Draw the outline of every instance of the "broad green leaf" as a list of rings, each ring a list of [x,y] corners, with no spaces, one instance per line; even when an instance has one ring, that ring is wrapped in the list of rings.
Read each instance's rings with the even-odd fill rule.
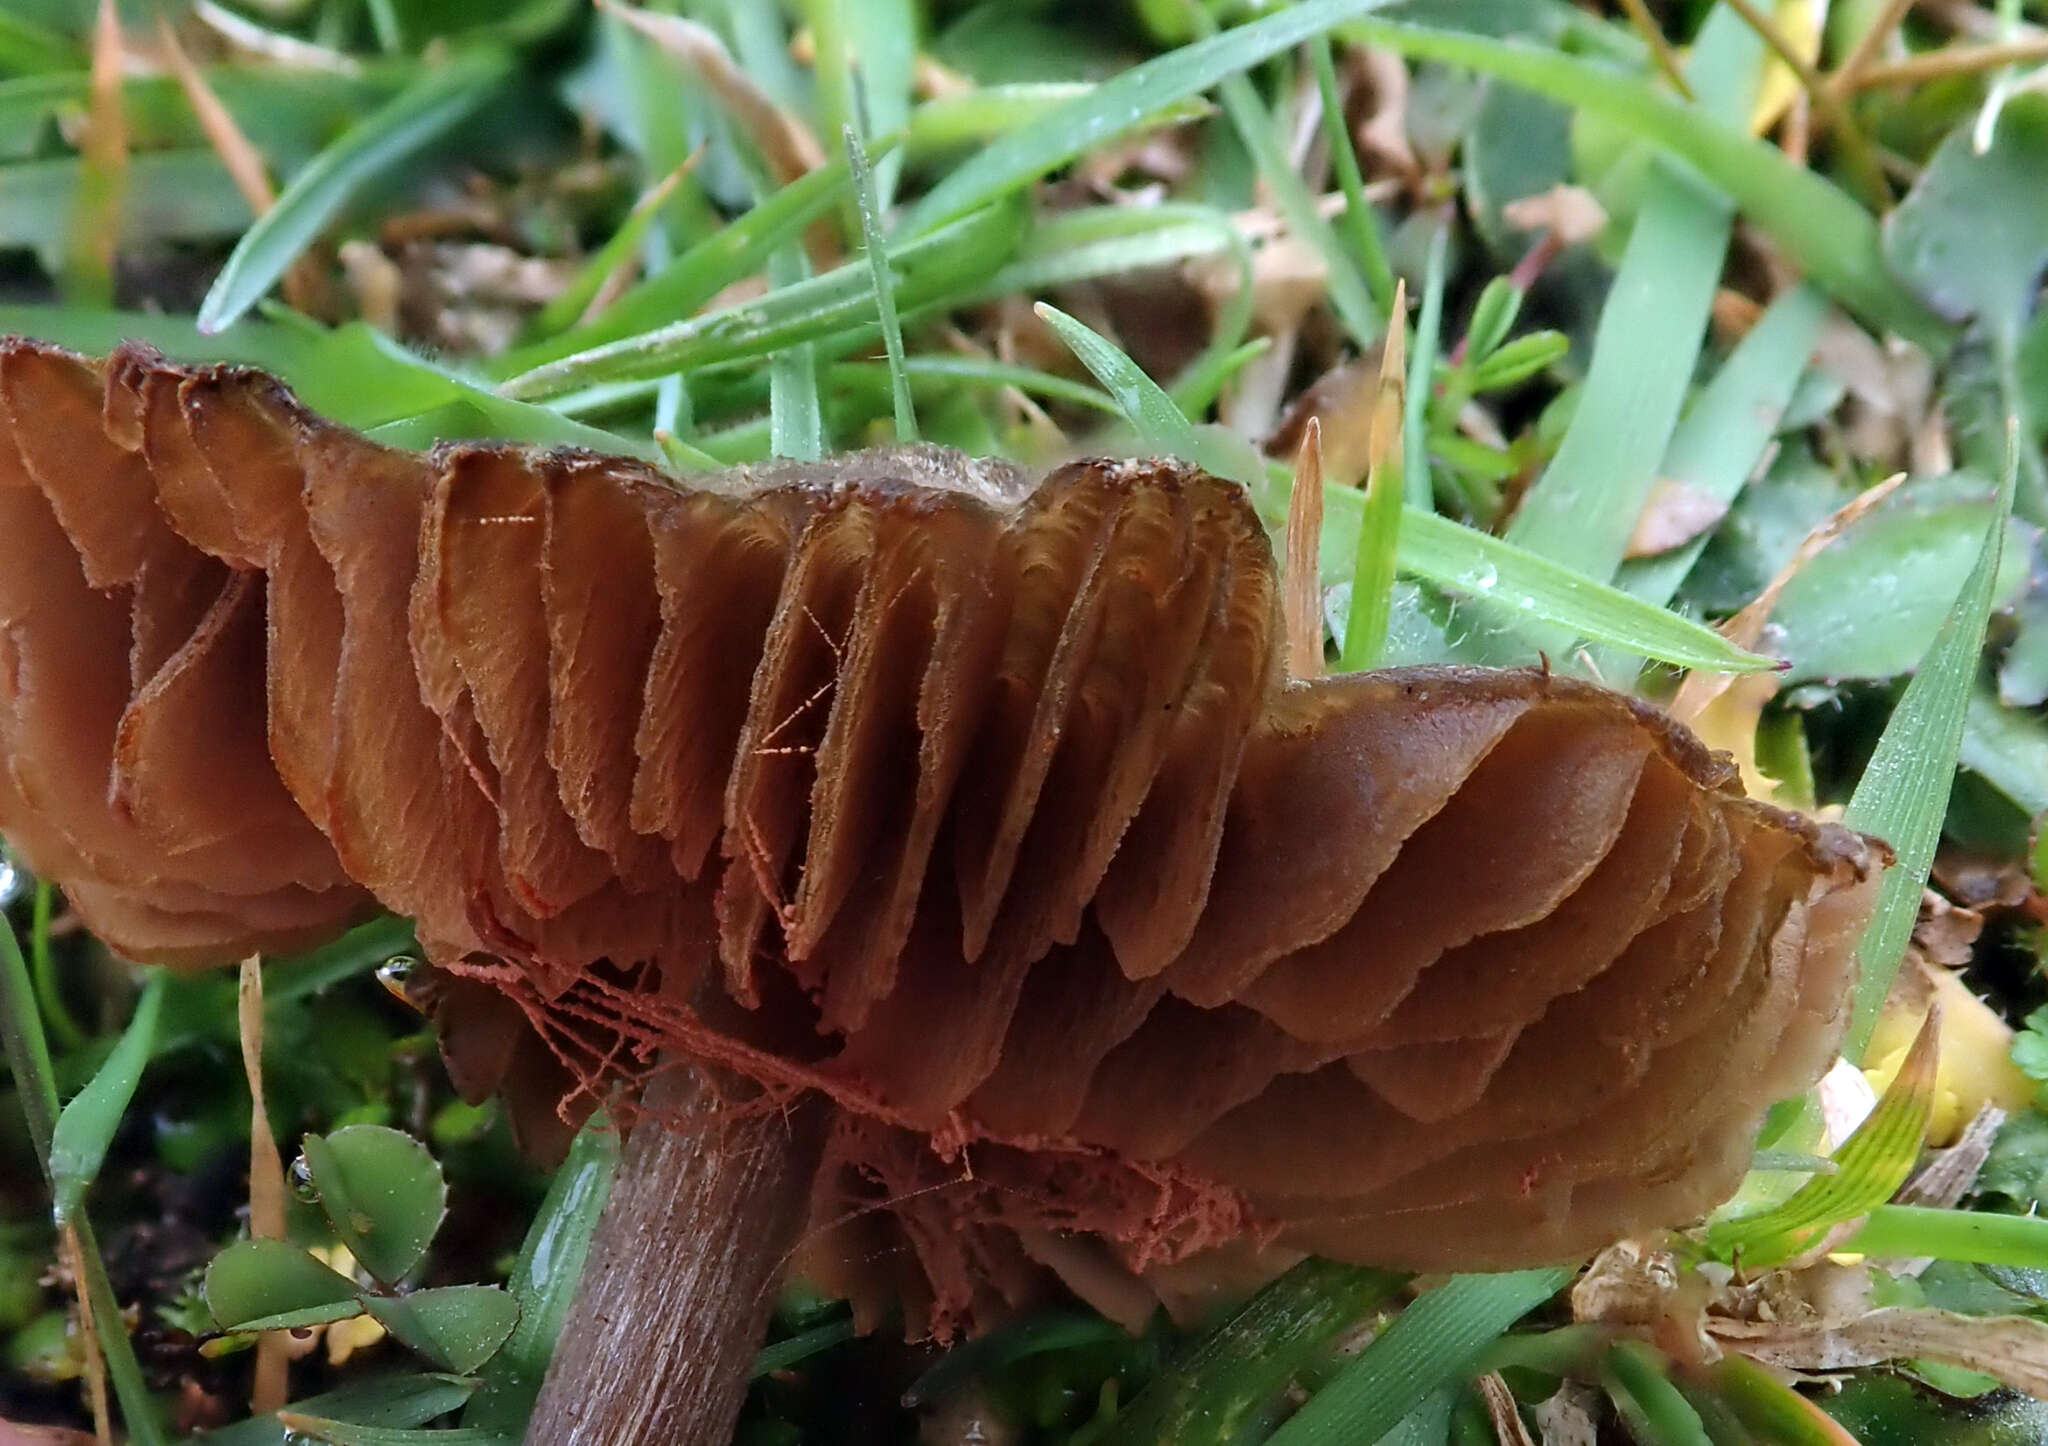
[[[519,1320],[509,1339],[484,1371],[481,1387],[463,1415],[465,1426],[508,1433],[523,1430],[581,1277],[591,1238],[609,1195],[619,1150],[618,1131],[601,1112],[580,1129],[526,1235],[510,1275],[509,1288],[519,1308]]]
[[[1821,1408],[1863,1446],[2036,1446],[2048,1437],[2048,1403],[2016,1392],[2003,1392],[1959,1410],[1953,1401],[1899,1376],[1874,1372],[1858,1372],[1841,1379],[1819,1399]]]
[[[199,309],[198,324],[203,333],[224,330],[261,299],[367,181],[399,165],[471,115],[511,74],[510,55],[496,50],[474,50],[429,73],[365,117],[290,180],[274,206],[243,235]]]
[[[421,1290],[398,1296],[367,1295],[361,1304],[398,1340],[449,1371],[465,1375],[476,1372],[505,1344],[521,1317],[518,1302],[502,1288],[486,1285],[454,1285]]]
[[[48,1152],[54,1216],[59,1225],[70,1223],[100,1168],[113,1135],[132,1100],[142,1072],[153,1053],[163,998],[165,974],[153,970],[126,1030],[90,1082],[64,1106],[55,1123]]]
[[[1845,812],[1844,823],[1887,840],[1898,859],[1883,881],[1876,913],[1862,940],[1853,1014],[1843,1052],[1852,1062],[1860,1060],[1911,933],[1940,832],[1963,738],[1971,687],[1976,678],[2012,503],[2017,463],[2011,453],[1978,557],[1938,634],[1894,711]]]
[[[307,1135],[302,1146],[313,1190],[338,1237],[371,1276],[390,1287],[417,1267],[443,1217],[448,1191],[439,1165],[421,1142],[400,1131],[377,1125],[346,1126],[327,1135]]]
[[[292,1410],[297,1419],[344,1420],[355,1424],[399,1428],[418,1426],[461,1407],[477,1386],[474,1381],[444,1374],[392,1373],[356,1380],[333,1391],[304,1398],[293,1403]],[[273,1413],[192,1437],[187,1446],[296,1446],[279,1415]]]
[[[1846,530],[1796,572],[1783,590],[1771,619],[1776,629],[1773,645],[1790,663],[1786,682],[1891,677],[1917,667],[1956,602],[1958,580],[1967,576],[1983,545],[1987,526],[2000,506],[1996,484],[1959,473],[1909,483]],[[2025,585],[2031,527],[2011,521],[1989,605],[2003,606]]]
[[[1959,756],[1960,764],[1990,783],[2032,817],[2048,813],[2048,722],[2038,713],[2010,708],[2001,703],[1988,681],[1980,680],[1973,688],[1967,707]]]
[[[364,1310],[355,1284],[295,1245],[279,1240],[240,1240],[229,1245],[208,1265],[202,1294],[216,1322],[226,1331],[297,1329],[359,1315]]]
[[[1392,1298],[1404,1281],[1400,1275],[1309,1258],[1270,1283],[1234,1314],[1203,1336],[1120,1412],[1113,1427],[1099,1439],[1099,1446],[1149,1446],[1170,1441],[1177,1446],[1223,1446],[1238,1439],[1250,1416],[1335,1339]]]
[[[2048,266],[2048,206],[2016,203],[2035,192],[2048,165],[2048,95],[2022,93],[2004,105],[1989,150],[1977,150],[1969,123],[1959,124],[1936,151],[1907,197],[1886,217],[1883,248],[1893,267],[1936,311],[1954,321],[1976,316],[1990,332],[2014,340],[2032,316],[2041,275]]]
[[[1565,1287],[1576,1272],[1569,1268],[1547,1268],[1504,1274],[1455,1277],[1412,1303],[1270,1439],[1270,1446],[1339,1446],[1379,1440],[1437,1388],[1463,1379],[1482,1350],[1506,1332],[1516,1321]]]

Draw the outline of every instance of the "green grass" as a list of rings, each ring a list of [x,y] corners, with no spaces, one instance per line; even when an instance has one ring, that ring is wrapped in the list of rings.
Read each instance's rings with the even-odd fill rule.
[[[1931,888],[1997,879],[1965,983],[2014,1021],[2048,1001],[2037,893],[2012,906],[2048,832],[2048,712],[2020,686],[2043,649],[2048,331],[2035,304],[2048,245],[2027,186],[2048,168],[2048,106],[2017,69],[1858,92],[1847,109],[1891,176],[1874,195],[1868,150],[1817,123],[1803,152],[1750,129],[1768,47],[1729,6],[1691,0],[1653,8],[1683,49],[1690,100],[1664,82],[1619,5],[1129,0],[1049,6],[994,0],[674,0],[650,6],[711,27],[761,94],[812,133],[826,164],[776,186],[743,125],[657,44],[572,0],[337,0],[162,8],[280,193],[254,218],[177,83],[136,63],[120,79],[126,163],[88,159],[92,4],[18,0],[0,18],[0,327],[103,353],[123,339],[275,371],[321,412],[407,448],[473,436],[635,455],[677,474],[916,437],[1040,465],[1076,453],[1169,453],[1243,484],[1276,538],[1288,514],[1294,448],[1268,441],[1304,399],[1371,392],[1382,333],[1400,327],[1407,392],[1381,493],[1329,487],[1316,584],[1337,661],[1536,664],[1668,698],[1676,672],[1792,669],[1757,721],[1759,756],[1898,853],[1862,952],[1847,1055],[1859,1058]],[[1019,1446],[1493,1441],[1472,1374],[1496,1368],[1526,1415],[1566,1375],[1596,1388],[1606,1430],[1646,1443],[1842,1439],[1805,1397],[1736,1363],[1701,1374],[1561,1303],[1576,1267],[1428,1283],[1311,1259],[1202,1320],[1131,1334],[1078,1309],[1026,1316],[946,1356],[918,1359],[856,1338],[844,1307],[792,1287],[779,1303],[743,1428],[747,1443],[913,1441],[919,1416],[983,1412]],[[53,889],[0,885],[0,1417],[90,1423],[66,1349],[53,1217],[74,1226],[95,1318],[138,1322],[107,1337],[108,1385],[132,1441],[171,1440],[181,1380],[228,1417],[247,1407],[246,1354],[197,1355],[166,1331],[207,1325],[193,1289],[137,1268],[138,1241],[236,1238],[233,1190],[184,1217],[185,1181],[234,1176],[249,1149],[231,980],[135,971],[75,929]],[[465,1375],[406,1370],[389,1342],[340,1367],[295,1366],[294,1438],[400,1444],[519,1437],[606,1195],[616,1140],[588,1129],[552,1183],[516,1158],[497,1112],[455,1100],[422,1023],[373,982],[410,927],[382,919],[319,954],[265,965],[272,1106],[285,1142],[378,1124],[423,1137],[465,1228],[421,1243],[433,1287],[503,1283],[522,1314],[501,1349],[458,1352]],[[1873,1290],[1951,1313],[2048,1317],[2048,1159],[2022,1110],[1960,1209],[1895,1203],[1931,1108],[1920,1086],[1895,1092],[1848,1142],[1819,1140],[1795,1101],[1773,1118],[1754,1196],[1776,1206],[1673,1241],[1683,1271],[1716,1256],[1776,1269],[1823,1235],[1868,1258]],[[1844,539],[1749,651],[1712,626],[1754,598],[1825,516],[1899,468],[1958,472],[1900,494],[1916,510]],[[1605,232],[1552,247],[1503,207],[1576,186],[1606,208]],[[1639,515],[1676,492],[1727,515],[1651,555],[1633,555]],[[1824,74],[1888,7],[1834,0]],[[404,1329],[465,1296],[371,1296]],[[1917,15],[1879,54],[1950,44],[1941,17]],[[1331,402],[1321,416],[1326,457],[1354,441],[1361,409]],[[405,287],[395,337],[369,325],[379,273]],[[1406,69],[1407,91],[1359,88],[1368,45]],[[223,1446],[287,1439],[274,1417],[205,1436]],[[354,1237],[298,1201],[294,1238]],[[513,300],[491,293],[497,271],[547,279]],[[1985,26],[2010,34],[2026,7],[1985,3]],[[122,8],[138,56],[154,19]]]

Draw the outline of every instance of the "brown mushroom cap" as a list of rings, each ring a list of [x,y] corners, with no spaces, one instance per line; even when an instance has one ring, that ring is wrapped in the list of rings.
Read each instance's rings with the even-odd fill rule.
[[[1082,1232],[1137,1266],[1256,1236],[1347,1260],[1417,1268],[1490,1268],[1575,1257],[1629,1232],[1693,1220],[1733,1190],[1762,1110],[1813,1081],[1831,1059],[1879,860],[1865,839],[1743,799],[1731,768],[1654,710],[1608,690],[1532,672],[1413,668],[1295,683],[1280,670],[1272,550],[1239,489],[1176,463],[1076,462],[1042,480],[924,446],[675,482],[626,460],[496,446],[395,452],[318,419],[258,373],[181,369],[131,347],[102,365],[17,340],[0,347],[0,828],[113,946],[140,959],[202,963],[326,937],[376,903],[414,918],[440,974],[436,1012],[457,1084],[477,1097],[502,1086],[529,1129],[558,1130],[569,1087],[635,1078],[675,1051],[840,1105],[813,1216],[841,1225],[811,1256],[858,1294],[884,1275],[935,1329],[1027,1284],[1052,1232]]]

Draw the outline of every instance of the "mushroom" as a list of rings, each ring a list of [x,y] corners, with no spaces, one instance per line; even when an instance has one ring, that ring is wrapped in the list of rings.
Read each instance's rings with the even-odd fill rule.
[[[459,1088],[505,1095],[530,1147],[547,1154],[600,1099],[621,1099],[640,1119],[529,1439],[724,1441],[776,1279],[794,1249],[869,1322],[896,1301],[913,1331],[946,1336],[1093,1258],[1137,1269],[1257,1242],[1408,1270],[1483,1269],[1571,1259],[1633,1232],[1693,1221],[1734,1190],[1762,1112],[1828,1067],[1883,846],[1744,798],[1730,763],[1644,703],[1548,672],[1422,667],[1295,681],[1281,665],[1273,553],[1239,489],[1177,462],[1076,461],[1042,478],[924,445],[675,481],[627,459],[492,445],[397,452],[323,421],[257,372],[177,367],[135,346],[100,364],[19,339],[0,345],[0,828],[112,946],[135,958],[190,965],[308,944],[380,905],[413,918],[433,967],[423,987]]]

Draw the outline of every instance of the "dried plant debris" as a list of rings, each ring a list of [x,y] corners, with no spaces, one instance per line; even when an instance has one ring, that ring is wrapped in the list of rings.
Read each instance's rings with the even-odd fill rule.
[[[1177,463],[1074,462],[1043,479],[927,446],[693,478],[688,489],[634,462],[482,445],[395,452],[322,421],[259,373],[174,367],[134,347],[101,364],[19,340],[0,349],[0,828],[111,944],[137,958],[195,965],[327,936],[375,903],[417,919],[451,1073],[473,1097],[502,1089],[536,1149],[553,1149],[602,1092],[676,1051],[838,1106],[808,1249],[815,1270],[869,1308],[900,1298],[913,1328],[943,1332],[1043,1278],[1031,1241],[1078,1231],[1136,1269],[1250,1238],[1378,1265],[1468,1269],[1570,1259],[1630,1233],[1695,1219],[1734,1189],[1765,1106],[1814,1082],[1832,1057],[1882,850],[1854,834],[1745,800],[1729,766],[1652,708],[1548,673],[1433,667],[1294,681],[1283,675],[1273,554],[1237,489]]]

